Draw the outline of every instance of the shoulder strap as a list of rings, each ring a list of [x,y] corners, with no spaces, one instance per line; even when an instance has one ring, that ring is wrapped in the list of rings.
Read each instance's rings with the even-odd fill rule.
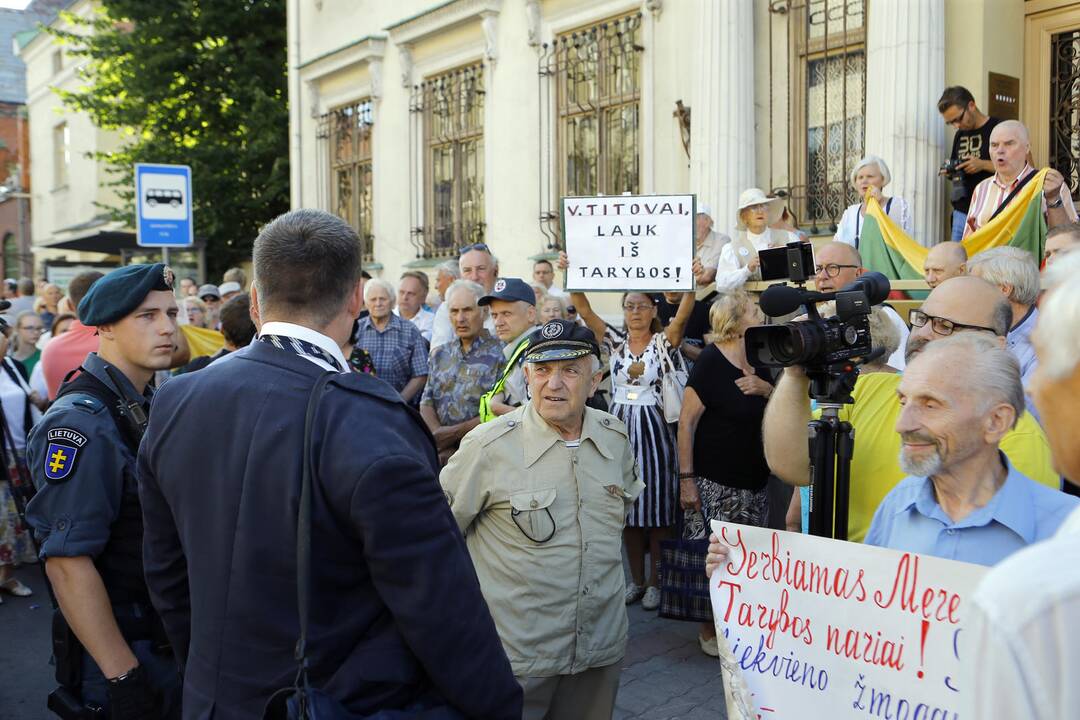
[[[314,417],[326,385],[337,373],[327,372],[317,378],[310,394],[305,415],[302,458],[302,478],[297,527],[297,597],[300,628],[300,632],[295,651],[295,658],[299,664],[299,680],[303,680],[303,685],[307,687],[308,658],[306,652],[306,644],[310,606],[311,560],[311,533],[312,483],[313,465],[311,444]]]
[[[1011,202],[1022,190],[1039,172],[1033,170],[1032,172],[1019,182],[1016,186],[1008,195],[1003,202],[1001,202],[988,221],[997,217]]]
[[[128,448],[136,455],[138,451],[138,446],[127,429],[127,424],[121,409],[121,399],[104,383],[92,374],[81,367],[76,370],[83,370],[72,380],[67,380],[75,371],[70,372],[66,377],[57,394],[57,400],[67,395],[76,393],[89,395],[100,401],[107,408]]]
[[[33,425],[32,415],[31,410],[30,393],[22,376],[23,370],[16,369],[16,367],[21,368],[21,364],[14,360],[10,360],[6,358],[0,358],[0,364],[5,372],[16,385],[24,393],[23,431],[24,435],[28,435]]]

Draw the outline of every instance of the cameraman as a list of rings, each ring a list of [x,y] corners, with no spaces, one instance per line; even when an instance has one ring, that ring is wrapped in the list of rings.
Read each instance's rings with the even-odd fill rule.
[[[901,375],[888,373],[860,375],[853,391],[854,405],[843,405],[838,417],[852,424],[856,440],[852,459],[848,539],[860,543],[865,536],[874,513],[884,497],[905,475],[899,465],[900,440],[894,429],[901,408],[896,393]],[[981,279],[966,276],[948,280],[931,292],[921,310],[912,313],[915,323],[907,343],[906,358],[908,362],[929,342],[960,331],[992,332],[1002,345],[1011,323],[1012,313],[1007,301],[995,287]],[[766,459],[774,474],[790,484],[805,485],[811,481],[807,447],[807,424],[811,418],[808,396],[809,382],[802,367],[794,366],[785,370],[767,406],[763,426]],[[1001,447],[1019,471],[1042,484],[1057,489],[1061,483],[1052,466],[1046,437],[1030,414],[1025,412],[1011,431],[1002,440]]]
[[[819,246],[815,253],[815,286],[819,292],[834,293],[847,286],[866,272],[861,255],[854,246],[838,241],[830,241]],[[879,306],[899,336],[899,348],[883,361],[895,369],[902,371],[905,367],[904,349],[909,333],[908,326],[895,310],[886,303]],[[834,314],[831,310],[822,316]]]
[[[990,133],[1001,120],[988,116],[979,110],[970,91],[961,86],[953,86],[945,89],[937,105],[939,111],[946,124],[956,128],[950,158],[964,174],[961,183],[954,182],[951,201],[953,207],[951,239],[957,241],[962,239],[967,215],[975,188],[981,181],[992,176],[995,170],[990,153]],[[946,175],[946,170],[942,169],[939,174]]]

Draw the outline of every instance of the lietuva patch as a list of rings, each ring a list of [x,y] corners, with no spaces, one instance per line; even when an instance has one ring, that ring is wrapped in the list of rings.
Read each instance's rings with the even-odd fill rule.
[[[47,451],[44,460],[44,473],[48,482],[62,482],[68,478],[74,469],[79,450],[84,447],[87,442],[86,436],[74,430],[67,428],[58,427],[49,430]]]

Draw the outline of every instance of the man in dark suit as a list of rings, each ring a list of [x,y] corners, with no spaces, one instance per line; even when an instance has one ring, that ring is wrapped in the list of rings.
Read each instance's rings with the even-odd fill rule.
[[[350,373],[341,349],[361,308],[360,241],[342,220],[321,211],[297,210],[273,220],[255,240],[252,303],[261,320],[259,341],[198,373],[179,376],[162,386],[139,458],[139,477],[145,524],[145,567],[152,598],[184,669],[184,718],[258,718],[274,690],[292,685],[298,668],[293,654],[298,635],[296,543],[305,407],[318,376],[334,371],[313,422],[312,583],[307,647],[311,682],[354,713],[447,706],[468,717],[520,718],[522,697],[488,611],[464,543],[438,484],[438,464],[433,442],[422,421],[387,384],[366,374]]]

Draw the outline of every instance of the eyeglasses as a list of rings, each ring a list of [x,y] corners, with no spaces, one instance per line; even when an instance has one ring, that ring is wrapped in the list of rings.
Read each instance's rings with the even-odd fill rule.
[[[831,263],[823,266],[819,265],[815,267],[815,274],[819,275],[823,273],[829,278],[834,278],[838,276],[841,268],[858,269],[858,265]]]
[[[460,248],[458,254],[459,258],[470,251],[477,250],[491,254],[490,248],[484,243],[474,243]]]
[[[628,303],[623,306],[627,312],[633,312],[640,311],[644,312],[649,310],[653,308],[653,305],[650,303]]]
[[[958,126],[966,114],[967,110],[966,107],[962,109],[960,114],[951,120],[947,120],[945,124],[952,126]]]
[[[955,322],[944,318],[929,315],[919,310],[912,309],[909,313],[909,321],[913,327],[922,327],[926,325],[928,321],[932,323],[932,330],[937,334],[944,336],[948,336],[957,330],[975,330],[991,332],[998,336],[997,331],[992,328]]]

